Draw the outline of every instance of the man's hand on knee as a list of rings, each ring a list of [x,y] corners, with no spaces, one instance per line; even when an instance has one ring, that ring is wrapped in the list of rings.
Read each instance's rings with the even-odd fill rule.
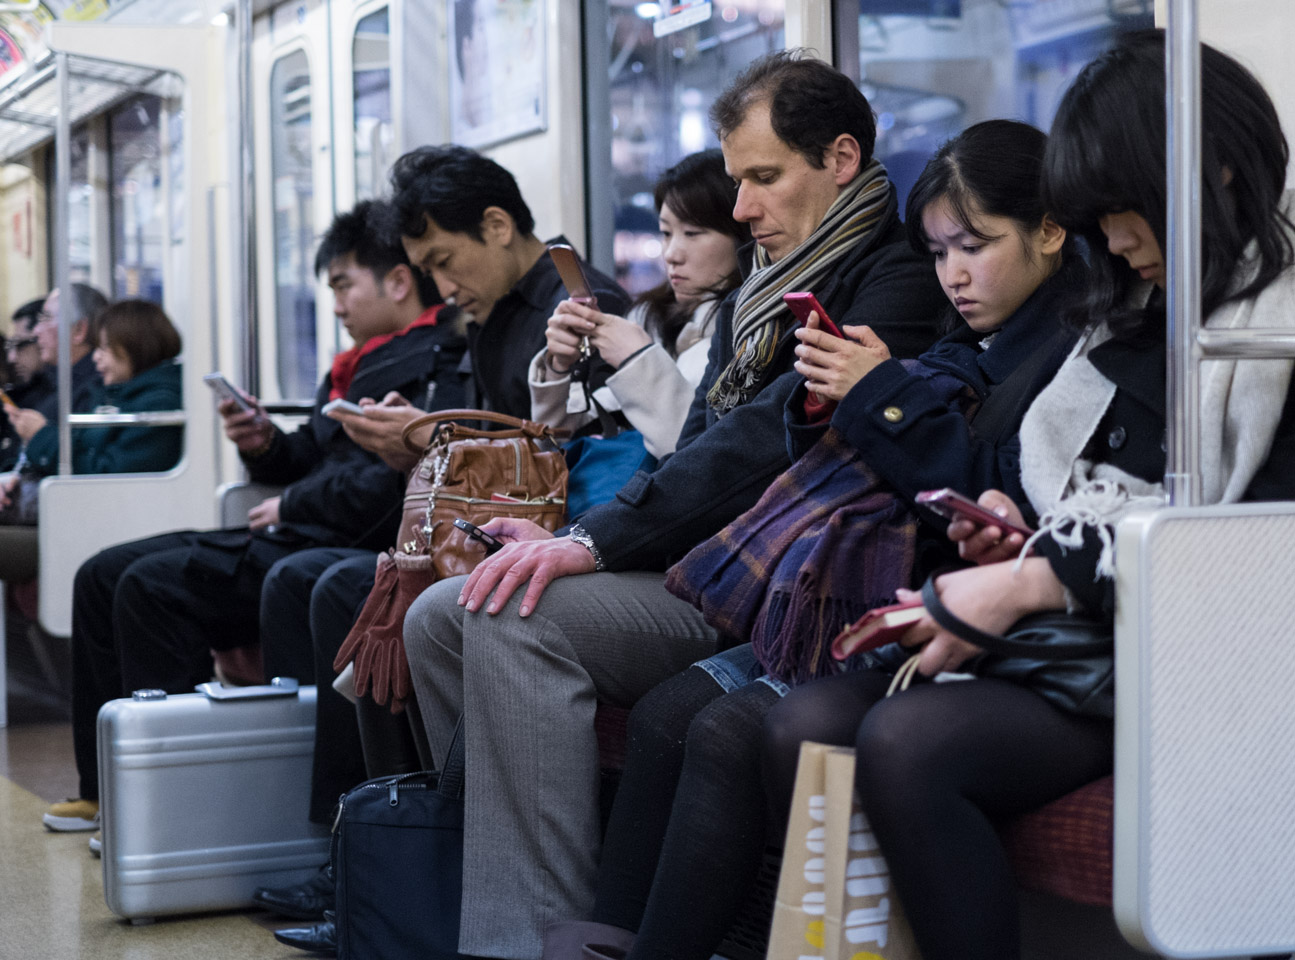
[[[457,602],[475,614],[490,597],[486,612],[492,615],[500,611],[521,584],[528,583],[518,611],[524,618],[534,610],[546,586],[559,577],[595,572],[595,561],[589,549],[564,537],[511,543],[478,565],[465,583]]]

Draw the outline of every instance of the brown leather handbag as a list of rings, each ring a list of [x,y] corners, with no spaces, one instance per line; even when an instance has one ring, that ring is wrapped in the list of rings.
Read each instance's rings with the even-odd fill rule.
[[[334,669],[340,672],[353,659],[356,694],[370,693],[379,704],[392,700],[393,711],[411,694],[411,683],[402,638],[404,615],[420,593],[437,580],[469,573],[486,554],[483,547],[452,526],[457,517],[479,526],[498,516],[526,518],[552,532],[565,522],[567,470],[562,449],[556,444],[560,434],[546,425],[487,411],[455,409],[437,412],[411,421],[403,430],[404,445],[423,454],[408,479],[397,546],[378,558],[375,585],[335,660]],[[461,420],[500,423],[508,429],[487,432],[464,424]],[[430,425],[434,428],[425,448],[416,442],[415,435]]]

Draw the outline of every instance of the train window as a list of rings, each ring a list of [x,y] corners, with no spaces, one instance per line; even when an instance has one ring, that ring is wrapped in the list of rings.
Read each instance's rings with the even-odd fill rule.
[[[162,102],[158,97],[142,94],[112,112],[108,119],[111,196],[113,294],[115,298],[140,298],[162,304],[163,284],[163,260],[167,246],[166,199],[164,193],[162,134]]]
[[[357,200],[376,196],[384,192],[386,173],[393,161],[394,128],[392,119],[389,24],[388,8],[383,8],[362,18],[357,25],[353,45],[354,133],[356,193]]]
[[[70,157],[70,183],[68,189],[68,202],[69,277],[74,282],[93,283],[96,211],[89,173],[91,145],[89,128],[83,126],[72,131]],[[48,182],[55,183],[55,152],[52,146],[48,153],[50,174]],[[54,222],[54,204],[52,195],[50,201],[50,223]],[[51,256],[49,260],[51,272],[51,289],[53,285],[52,271],[55,258]],[[54,243],[54,231],[50,230],[50,242]]]
[[[604,174],[610,179],[614,214],[613,241],[616,278],[631,292],[641,292],[665,280],[652,186],[659,175],[687,154],[718,145],[706,116],[712,99],[753,59],[784,47],[784,0],[719,0],[682,4],[612,0],[607,14],[611,46],[608,65],[611,117],[610,141],[604,148],[601,172],[597,144],[591,158],[592,176]]]
[[[857,6],[857,31],[838,35],[837,63],[856,78],[877,114],[876,156],[885,163],[899,190],[901,212],[909,189],[926,162],[942,142],[975,122],[998,117],[1021,119],[1048,130],[1062,92],[1086,62],[1109,46],[1119,31],[1153,25],[1153,0],[1020,0],[1008,4],[998,0],[852,0]]]
[[[297,50],[278,59],[271,70],[271,167],[274,220],[275,317],[278,387],[282,398],[304,398],[312,396],[316,379],[316,314],[313,258],[316,241],[312,210],[313,190],[312,114],[309,63],[305,51]]]

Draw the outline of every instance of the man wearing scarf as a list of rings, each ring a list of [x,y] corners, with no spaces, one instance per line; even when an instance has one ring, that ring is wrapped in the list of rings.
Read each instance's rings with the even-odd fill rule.
[[[227,401],[219,407],[228,437],[235,443],[253,481],[284,486],[283,492],[251,509],[245,529],[175,532],[108,548],[85,562],[76,575],[73,598],[73,735],[80,780],[79,799],[52,807],[45,824],[55,830],[93,829],[97,824],[96,716],[101,703],[141,688],[161,688],[170,693],[186,692],[212,676],[211,651],[256,646],[262,625],[280,631],[280,619],[261,606],[262,590],[272,567],[298,552],[314,547],[384,549],[396,537],[403,477],[349,439],[339,424],[321,413],[322,405],[338,396],[354,401],[400,389],[411,396],[455,404],[463,400],[463,379],[458,369],[466,345],[428,282],[412,269],[395,235],[387,236],[382,203],[364,202],[336,218],[321,242],[316,264],[335,292],[335,313],[356,344],[339,355],[321,383],[309,421],[290,434],[273,425],[253,397],[248,412]],[[304,669],[290,672],[310,683],[310,637],[294,644],[304,652]]]
[[[486,528],[511,543],[468,577],[435,584],[414,604],[406,621],[406,645],[429,740],[439,760],[462,710],[467,738],[467,794],[460,952],[471,955],[526,960],[539,957],[547,923],[590,915],[599,845],[598,756],[593,720],[597,700],[628,708],[654,685],[719,649],[724,642],[694,608],[664,590],[664,568],[748,509],[789,464],[782,415],[785,402],[801,378],[794,372],[795,320],[781,298],[790,291],[813,291],[837,325],[868,325],[901,357],[913,357],[933,343],[943,298],[931,272],[906,244],[885,168],[871,157],[876,129],[870,105],[847,76],[796,51],[757,60],[711,107],[727,168],[739,187],[734,217],[750,224],[755,244],[741,255],[747,280],[721,304],[708,366],[676,450],[651,474],[640,472],[611,501],[590,510],[559,538],[519,521],[497,521]]]

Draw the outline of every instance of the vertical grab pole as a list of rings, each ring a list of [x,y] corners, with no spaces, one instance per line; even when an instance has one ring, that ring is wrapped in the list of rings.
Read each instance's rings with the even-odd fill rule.
[[[1167,461],[1166,484],[1172,505],[1199,505],[1201,498],[1199,467],[1199,368],[1196,335],[1201,326],[1200,271],[1202,262],[1200,218],[1201,184],[1201,114],[1200,55],[1197,0],[1172,0],[1167,5],[1166,58],[1167,237],[1167,323],[1166,354],[1167,392],[1166,443]]]
[[[241,324],[239,344],[242,350],[242,377],[247,389],[258,397],[262,395],[258,361],[259,327],[257,304],[257,262],[255,187],[253,66],[252,55],[253,26],[253,0],[239,0],[236,12],[237,21],[239,118],[238,131],[238,223],[242,229],[240,248]]]
[[[58,112],[55,135],[55,283],[59,293],[58,341],[57,354],[58,419],[57,428],[59,446],[58,473],[63,476],[72,474],[72,462],[70,417],[72,401],[71,335],[77,312],[70,279],[70,200],[70,82],[68,53],[60,51],[55,54],[57,84]]]

